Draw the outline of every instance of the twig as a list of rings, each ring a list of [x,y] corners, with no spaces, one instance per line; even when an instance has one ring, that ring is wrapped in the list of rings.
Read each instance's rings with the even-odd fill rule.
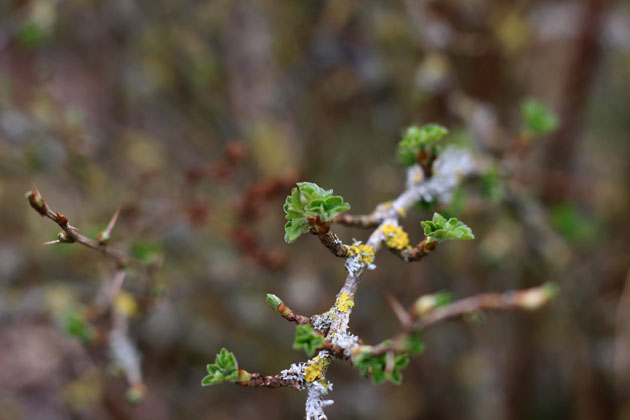
[[[452,318],[456,318],[486,310],[535,310],[548,303],[555,296],[556,290],[554,285],[547,284],[542,286],[518,291],[509,291],[502,293],[486,293],[462,299],[441,307],[436,308],[419,317],[412,309],[408,313],[408,317],[417,319],[412,328],[397,335],[392,339],[373,346],[355,346],[354,351],[367,352],[373,355],[381,355],[389,352],[404,353],[408,351],[405,345],[410,334],[423,331],[436,324]]]
[[[265,376],[259,373],[250,373],[251,377],[248,381],[236,382],[237,385],[245,387],[261,387],[274,388],[287,387],[292,388],[298,390],[302,389],[298,382],[294,380],[290,379],[283,378],[281,375]]]
[[[59,212],[51,210],[35,186],[33,185],[34,191],[27,192],[26,196],[32,208],[39,213],[42,217],[46,217],[57,223],[63,231],[59,236],[57,241],[52,241],[45,244],[56,243],[71,243],[76,242],[102,253],[112,259],[116,264],[116,266],[120,268],[132,265],[143,270],[147,269],[148,265],[116,249],[109,247],[83,235],[77,232],[77,229],[70,225],[67,218]],[[113,227],[112,220],[109,224]],[[115,222],[115,218],[111,219]],[[114,216],[117,216],[117,211]]]
[[[381,223],[381,219],[378,215],[374,213],[367,215],[350,215],[343,213],[337,215],[333,218],[332,222],[348,226],[362,228],[371,228],[376,227]]]
[[[336,234],[330,232],[331,221],[322,222],[320,217],[307,216],[309,223],[312,227],[310,231],[313,234],[317,235],[321,243],[330,250],[332,254],[343,259],[348,256],[348,246],[343,244]]]
[[[276,312],[289,321],[294,322],[298,324],[312,324],[314,320],[312,317],[310,318],[296,313],[290,308],[277,296],[273,294],[267,294],[266,298],[268,303]]]

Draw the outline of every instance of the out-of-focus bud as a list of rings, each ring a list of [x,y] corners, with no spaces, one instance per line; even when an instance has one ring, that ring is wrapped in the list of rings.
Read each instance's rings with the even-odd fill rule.
[[[543,306],[556,296],[557,292],[557,286],[552,283],[548,283],[543,286],[525,291],[521,296],[519,300],[520,306],[526,309],[530,310],[534,310],[538,309]]]
[[[73,243],[74,241],[74,239],[68,235],[64,230],[57,235],[57,237],[60,243]]]
[[[40,215],[45,216],[48,209],[46,204],[39,192],[28,191],[25,196],[28,200],[31,207],[37,211]]]
[[[110,233],[106,231],[101,231],[97,236],[97,243],[98,241],[99,245],[104,246],[108,243],[111,237]]]
[[[423,316],[430,312],[436,308],[443,306],[447,304],[452,300],[450,294],[446,292],[439,292],[434,294],[422,296],[415,301],[413,305],[413,315],[417,317]]]
[[[134,384],[128,389],[126,393],[126,397],[127,401],[131,404],[135,404],[139,403],[143,400],[146,395],[147,391],[146,387],[141,383],[139,384]]]

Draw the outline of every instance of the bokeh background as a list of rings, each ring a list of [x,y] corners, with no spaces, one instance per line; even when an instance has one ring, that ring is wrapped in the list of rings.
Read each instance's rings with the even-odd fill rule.
[[[296,179],[311,180],[344,196],[358,215],[399,194],[406,174],[395,162],[395,149],[404,126],[435,121],[451,128],[450,139],[489,159],[502,159],[521,131],[520,102],[536,96],[556,111],[561,125],[515,161],[513,177],[504,179],[492,173],[464,183],[447,209],[474,229],[476,241],[448,244],[420,263],[406,265],[385,252],[376,257],[377,270],[364,274],[350,328],[371,344],[396,334],[400,327],[382,295],[387,291],[407,306],[422,294],[448,289],[456,297],[557,282],[561,294],[553,304],[535,313],[493,313],[476,322],[450,321],[425,333],[426,350],[405,369],[403,384],[374,386],[345,363],[334,363],[329,371],[335,404],[326,411],[332,419],[630,419],[630,200],[630,4],[599,0],[571,1],[411,0],[381,1],[4,0],[0,6],[0,419],[294,419],[303,417],[305,394],[289,390],[246,389],[230,385],[200,388],[206,365],[223,345],[234,352],[243,368],[271,375],[306,357],[290,348],[295,328],[268,309],[264,293],[275,292],[299,313],[310,315],[328,310],[345,276],[344,265],[309,236],[290,246],[283,242],[282,200]],[[130,319],[129,336],[141,354],[146,396],[138,405],[127,404],[125,376],[114,375],[105,347],[81,342],[66,332],[68,311],[86,312],[116,269],[101,254],[77,245],[40,245],[55,238],[59,227],[32,211],[23,197],[34,181],[51,207],[64,213],[85,234],[96,235],[119,206],[122,214],[113,232],[113,245],[144,259],[163,256],[163,264],[149,280],[130,270],[123,286],[144,308]],[[430,218],[430,208],[410,213],[405,225],[414,241],[422,239],[418,221]],[[343,240],[365,239],[367,232],[335,227]]]

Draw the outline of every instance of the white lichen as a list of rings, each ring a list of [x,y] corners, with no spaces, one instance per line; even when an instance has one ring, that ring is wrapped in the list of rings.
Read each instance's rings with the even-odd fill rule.
[[[433,165],[433,176],[425,182],[415,185],[416,193],[419,200],[431,201],[436,200],[441,203],[448,203],[451,201],[453,192],[462,178],[476,169],[475,160],[472,154],[469,150],[452,146],[448,146],[440,155]]]
[[[109,335],[109,348],[110,356],[114,362],[114,363],[122,368],[131,384],[142,383],[141,365],[141,358],[138,351],[128,336],[122,331],[114,328]]]
[[[304,372],[306,363],[301,363],[297,364],[293,363],[290,368],[280,371],[280,377],[285,380],[295,382],[299,390],[303,389],[305,382],[305,377]]]
[[[306,420],[327,420],[327,416],[324,412],[324,408],[333,404],[334,400],[325,400],[321,398],[328,394],[328,392],[332,390],[333,384],[325,379],[307,384],[307,388],[308,394],[306,402]]]
[[[332,343],[337,345],[344,349],[344,355],[348,357],[352,356],[352,349],[359,345],[359,338],[355,335],[344,331],[334,334],[331,340]]]
[[[320,315],[316,315],[313,324],[313,328],[316,330],[325,331],[329,329],[331,325],[333,319],[335,315],[335,313],[332,309]]]

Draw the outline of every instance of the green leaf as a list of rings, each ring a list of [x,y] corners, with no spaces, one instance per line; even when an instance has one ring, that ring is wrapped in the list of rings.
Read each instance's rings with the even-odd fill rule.
[[[40,45],[49,40],[51,35],[49,30],[35,22],[30,21],[24,24],[20,27],[16,37],[18,42],[23,46],[32,48]]]
[[[556,231],[570,241],[579,244],[584,244],[593,243],[601,237],[601,228],[596,220],[586,217],[578,207],[574,204],[569,202],[565,202],[552,207],[550,217],[551,224]]]
[[[207,365],[208,375],[202,379],[202,386],[207,386],[217,384],[225,381],[236,382],[239,380],[239,371],[237,362],[234,354],[230,352],[227,349],[223,348],[216,356],[214,364]]]
[[[296,329],[296,333],[295,340],[293,346],[294,350],[304,350],[309,357],[313,355],[315,351],[323,345],[325,338],[320,334],[315,332],[312,326],[308,325],[298,325]]]
[[[523,120],[525,130],[535,136],[540,136],[548,133],[556,129],[558,125],[558,121],[557,117],[546,105],[539,101],[530,98],[521,104],[521,113]]]
[[[399,144],[398,151],[398,160],[401,165],[408,167],[416,163],[416,155],[422,150],[427,148],[444,137],[449,132],[446,128],[437,124],[428,124],[421,127],[415,126],[408,127],[403,136],[403,138]]]
[[[143,262],[148,263],[152,262],[162,254],[162,248],[158,243],[150,241],[144,240],[139,240],[132,243],[130,247],[130,252],[133,257]]]
[[[388,380],[396,385],[400,385],[402,378],[401,370],[405,368],[409,362],[409,358],[407,354],[403,354],[394,356],[394,361],[391,373],[386,371],[387,365],[387,355],[380,355],[376,356],[372,355],[368,352],[363,352],[353,358],[353,365],[359,369],[362,376],[371,376],[372,382],[375,386]]]
[[[413,356],[417,355],[423,352],[425,348],[425,346],[421,338],[420,334],[416,332],[411,334],[407,336],[404,347],[406,352]]]
[[[285,217],[288,221],[285,227],[285,241],[290,243],[296,240],[303,233],[307,233],[311,228],[306,217],[311,216],[315,217],[319,216],[322,222],[326,222],[332,219],[336,215],[350,209],[350,205],[344,202],[342,196],[333,196],[333,190],[325,190],[316,184],[308,182],[300,182],[292,190],[291,195],[286,198],[283,208],[285,213]]]
[[[434,213],[432,221],[425,221],[421,222],[425,235],[428,239],[428,242],[441,242],[445,240],[456,239],[460,239],[465,240],[470,239],[474,239],[474,235],[469,227],[455,218],[446,219],[438,213]]]
[[[62,321],[62,325],[67,334],[76,338],[85,343],[90,343],[96,334],[94,329],[87,321],[82,311],[76,308],[74,308],[66,312],[63,316]]]

